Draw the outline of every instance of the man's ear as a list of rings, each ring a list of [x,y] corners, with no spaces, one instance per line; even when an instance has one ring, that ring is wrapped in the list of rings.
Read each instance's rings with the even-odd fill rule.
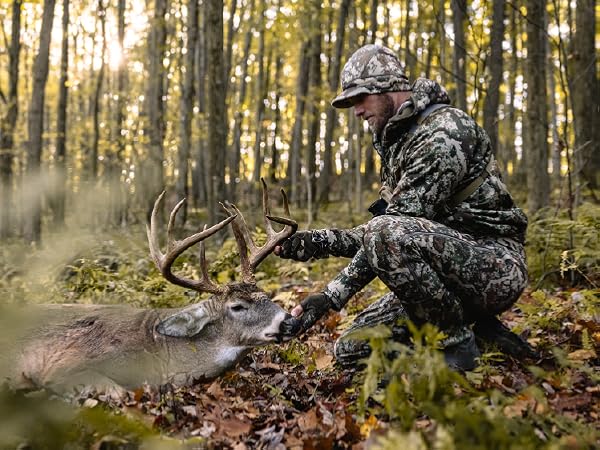
[[[203,304],[199,304],[193,305],[170,316],[161,321],[156,327],[157,332],[164,335],[172,337],[192,337],[200,332],[212,320]]]

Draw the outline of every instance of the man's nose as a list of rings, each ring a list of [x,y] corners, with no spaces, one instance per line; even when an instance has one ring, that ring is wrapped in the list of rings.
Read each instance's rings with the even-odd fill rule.
[[[354,113],[356,117],[361,117],[364,113],[364,108],[363,108],[360,106],[355,106],[354,109]]]

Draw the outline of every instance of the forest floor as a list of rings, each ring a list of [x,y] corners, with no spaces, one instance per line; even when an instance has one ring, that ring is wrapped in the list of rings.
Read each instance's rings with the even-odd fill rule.
[[[333,360],[333,343],[360,310],[386,291],[378,280],[359,294],[343,312],[331,314],[307,333],[287,343],[256,349],[238,364],[237,368],[219,379],[188,388],[142,387],[117,400],[92,391],[78,392],[65,401],[45,392],[16,393],[5,387],[0,390],[0,449],[24,442],[32,448],[208,448],[259,449],[474,448],[597,448],[600,444],[600,305],[599,290],[555,287],[542,290],[527,289],[516,305],[501,318],[540,352],[540,360],[519,361],[486,348],[478,368],[462,375],[448,370],[435,348],[435,336],[426,331],[428,344],[402,349],[395,359],[387,359],[385,332],[374,333],[371,341],[375,351],[364,369],[354,371],[342,370]],[[36,285],[6,262],[11,251],[7,246],[0,255],[0,293],[7,302],[35,301],[116,303],[126,301],[137,306],[177,306],[196,301],[162,280],[148,262],[144,242],[115,234],[84,250],[67,264],[43,259],[54,252],[51,247],[34,257],[20,253],[20,267],[50,267]],[[346,262],[335,258],[304,264],[270,258],[261,267],[258,284],[288,310],[310,293],[318,291]],[[213,257],[212,272],[221,283],[235,277],[235,260],[228,240]],[[192,259],[186,260],[180,270],[193,272]]]

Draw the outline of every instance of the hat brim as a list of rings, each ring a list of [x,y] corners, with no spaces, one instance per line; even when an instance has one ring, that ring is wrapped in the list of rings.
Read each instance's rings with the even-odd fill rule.
[[[336,108],[342,109],[345,108],[349,108],[353,106],[356,100],[356,98],[362,95],[372,94],[374,92],[363,86],[354,86],[356,87],[349,88],[341,92],[337,97],[332,100],[331,105]]]

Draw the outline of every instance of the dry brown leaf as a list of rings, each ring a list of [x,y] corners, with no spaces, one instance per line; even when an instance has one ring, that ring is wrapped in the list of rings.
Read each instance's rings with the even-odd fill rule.
[[[598,357],[597,356],[594,350],[580,349],[572,352],[568,354],[568,359],[575,361],[583,361],[591,359]]]
[[[298,425],[302,431],[306,431],[310,430],[317,429],[319,424],[319,421],[317,416],[316,407],[311,409],[298,418]]]
[[[219,425],[221,431],[228,436],[233,438],[238,437],[249,432],[251,428],[251,423],[235,418],[231,418],[227,419],[223,419]]]

